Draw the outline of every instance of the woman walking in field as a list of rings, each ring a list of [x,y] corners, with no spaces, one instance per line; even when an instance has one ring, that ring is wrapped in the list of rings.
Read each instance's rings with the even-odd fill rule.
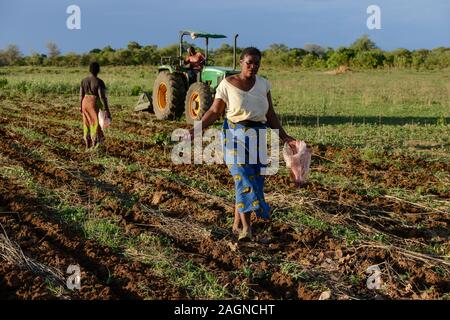
[[[96,148],[103,142],[104,138],[103,131],[99,124],[99,110],[104,109],[107,118],[111,119],[111,115],[109,110],[108,101],[106,95],[106,88],[104,82],[99,78],[97,76],[100,71],[100,65],[96,62],[92,62],[89,67],[91,75],[85,78],[81,81],[80,92],[80,111],[83,117],[83,136],[87,149]]]
[[[295,144],[295,139],[288,135],[282,127],[274,110],[270,93],[271,85],[267,80],[256,75],[260,67],[261,53],[257,48],[250,47],[243,50],[240,59],[241,73],[223,79],[217,88],[214,101],[211,107],[203,116],[200,123],[201,129],[205,129],[215,122],[226,110],[226,115],[223,126],[224,134],[224,144],[225,160],[235,183],[236,198],[232,231],[237,234],[239,240],[252,239],[252,233],[250,216],[253,211],[259,217],[269,219],[270,206],[264,200],[264,175],[261,174],[261,170],[264,166],[261,162],[259,157],[253,162],[249,161],[251,151],[247,139],[239,136],[241,132],[253,129],[257,132],[268,127],[279,130],[279,136],[283,143]],[[236,156],[239,142],[244,144],[245,154],[245,161],[229,161],[230,156]],[[194,134],[194,129],[190,130],[191,139]],[[258,140],[256,146],[260,145]]]

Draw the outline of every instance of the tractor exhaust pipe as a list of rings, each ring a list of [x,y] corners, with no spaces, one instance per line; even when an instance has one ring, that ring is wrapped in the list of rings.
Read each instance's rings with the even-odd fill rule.
[[[182,45],[184,33],[180,31],[180,35],[179,48],[179,56],[178,58],[179,62],[179,66],[182,67],[183,65],[183,60],[182,56],[183,52],[183,45]]]
[[[235,34],[234,39],[233,56],[233,70],[236,70],[237,58],[237,39],[239,35],[240,34]]]

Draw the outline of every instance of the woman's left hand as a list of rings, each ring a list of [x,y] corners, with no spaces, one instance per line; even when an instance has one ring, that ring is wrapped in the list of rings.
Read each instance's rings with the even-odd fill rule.
[[[287,143],[290,147],[292,150],[296,150],[296,143],[295,145],[296,139],[288,135],[286,135],[286,136],[282,138],[283,143],[285,144]]]
[[[295,141],[296,139],[288,135],[284,135],[286,136],[281,137],[281,139],[283,142],[284,143],[290,143],[291,141]]]

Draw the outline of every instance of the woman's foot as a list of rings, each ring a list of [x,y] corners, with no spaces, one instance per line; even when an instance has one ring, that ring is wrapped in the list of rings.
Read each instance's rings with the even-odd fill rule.
[[[242,230],[241,225],[241,221],[238,213],[235,210],[235,216],[233,222],[232,229],[232,233],[237,236]]]
[[[232,229],[232,233],[235,235],[239,235],[242,231],[242,229],[237,225],[238,226],[234,225],[233,225]]]
[[[243,230],[239,233],[238,240],[239,241],[252,241],[252,233],[251,229],[249,229],[245,231]]]

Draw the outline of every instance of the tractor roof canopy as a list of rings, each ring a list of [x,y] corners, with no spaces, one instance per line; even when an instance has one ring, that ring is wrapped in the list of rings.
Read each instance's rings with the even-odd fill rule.
[[[183,30],[179,32],[182,35],[190,35],[193,40],[197,38],[227,38],[227,36],[219,34],[214,34],[200,31],[184,30]]]

